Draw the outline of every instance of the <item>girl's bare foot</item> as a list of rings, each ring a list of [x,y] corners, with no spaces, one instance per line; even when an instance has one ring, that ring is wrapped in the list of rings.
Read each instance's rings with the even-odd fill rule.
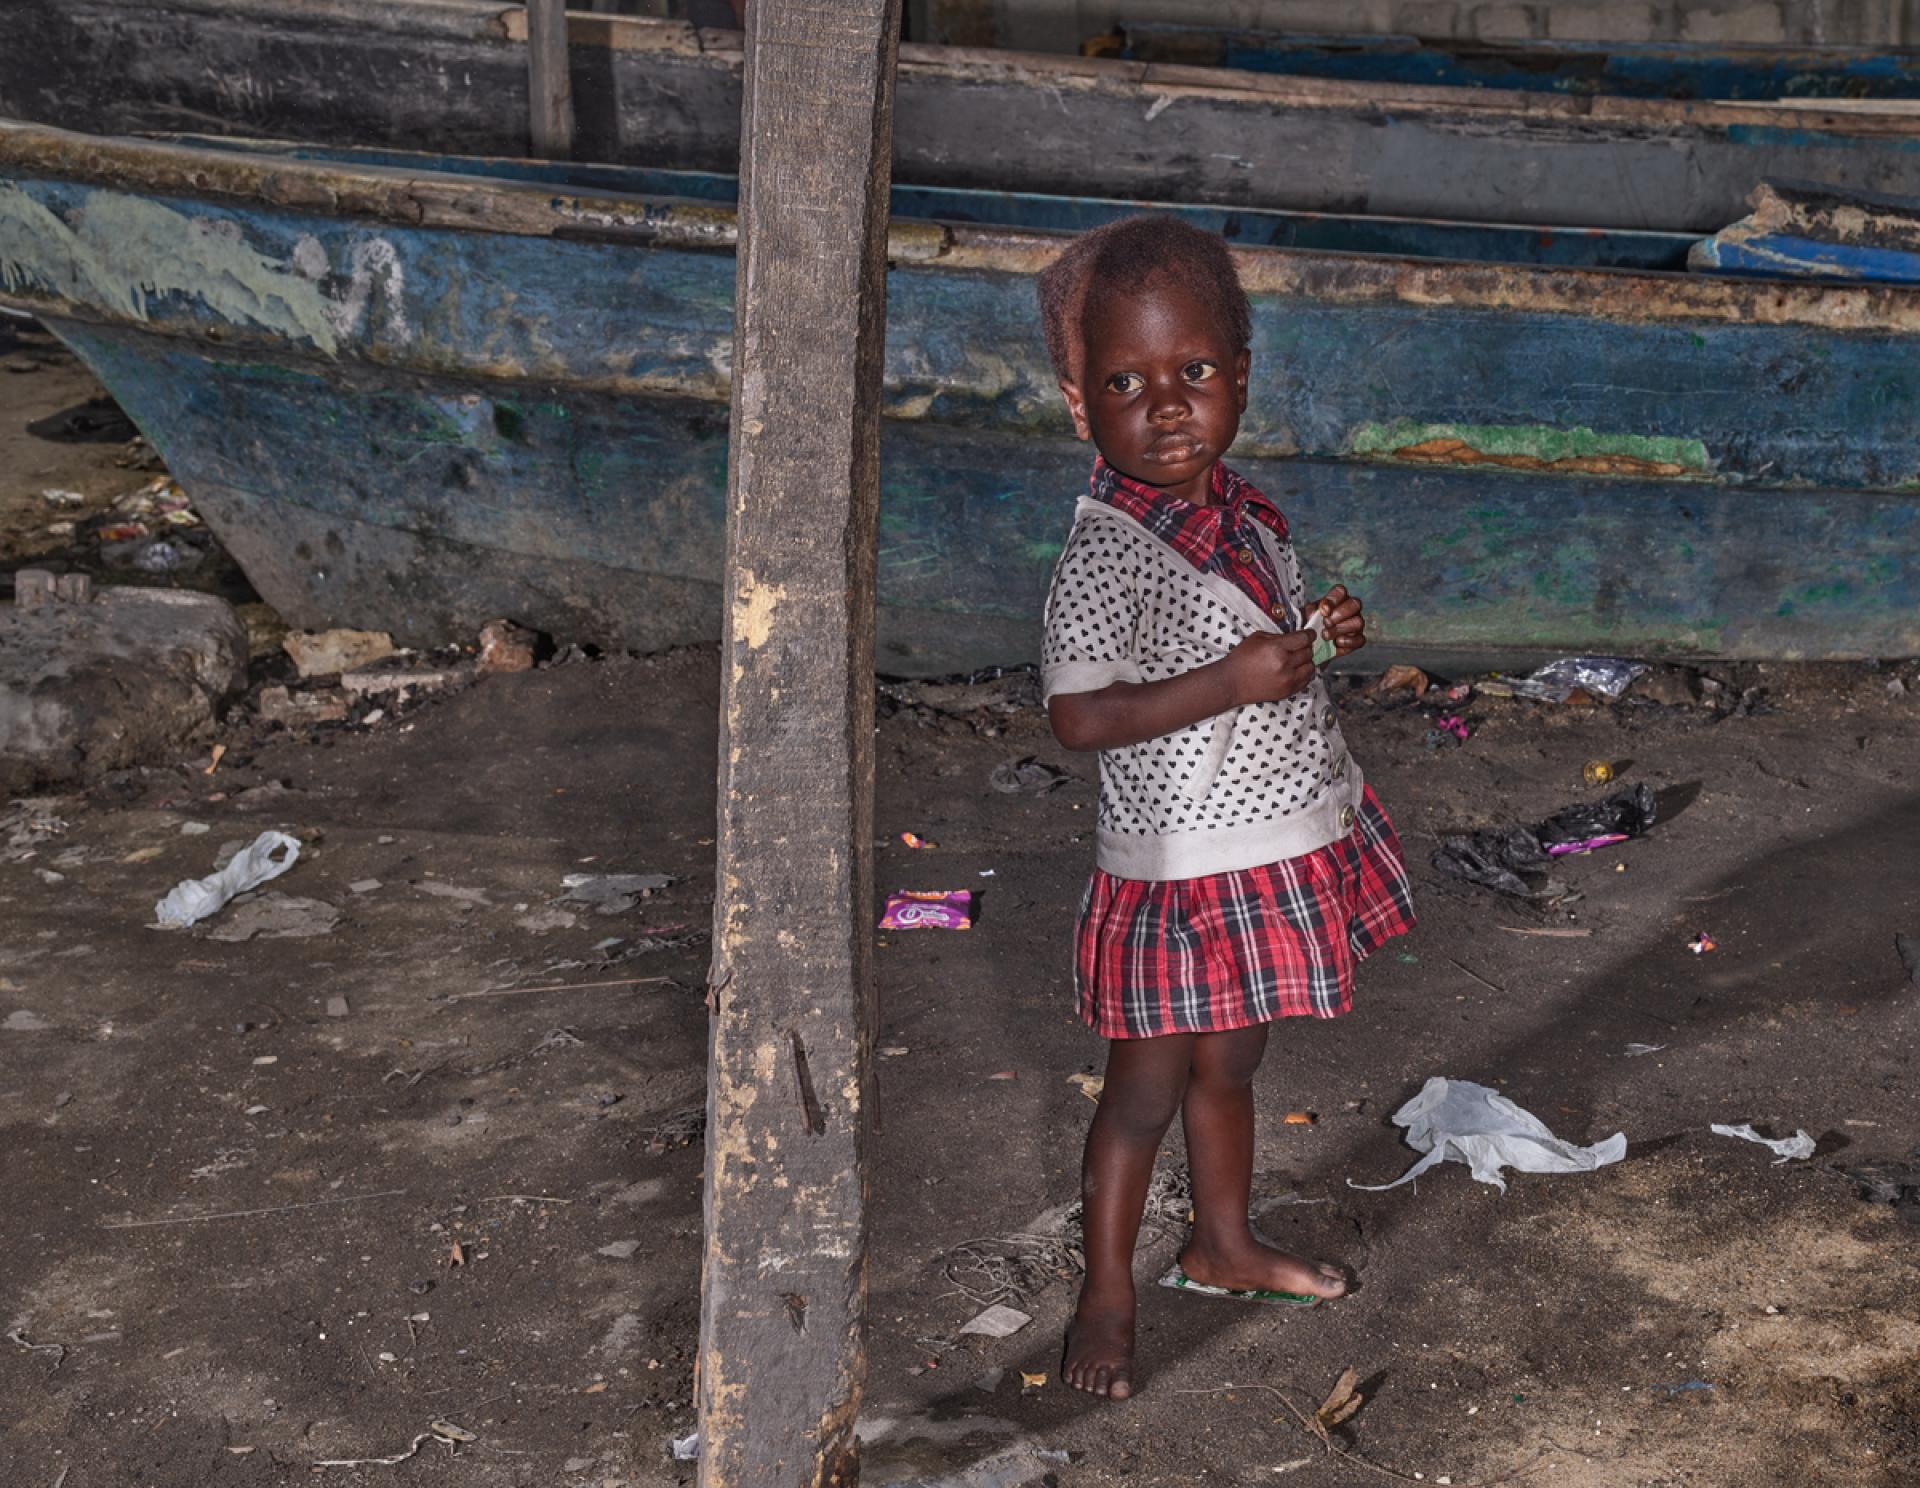
[[[1062,1375],[1066,1383],[1077,1389],[1114,1399],[1127,1399],[1133,1391],[1131,1376],[1134,1347],[1134,1300],[1130,1292],[1112,1298],[1083,1292],[1068,1331]]]
[[[1343,1271],[1329,1263],[1310,1261],[1263,1244],[1248,1234],[1238,1244],[1203,1243],[1196,1238],[1181,1255],[1179,1264],[1190,1280],[1231,1290],[1272,1290],[1332,1299],[1345,1295],[1348,1286]]]

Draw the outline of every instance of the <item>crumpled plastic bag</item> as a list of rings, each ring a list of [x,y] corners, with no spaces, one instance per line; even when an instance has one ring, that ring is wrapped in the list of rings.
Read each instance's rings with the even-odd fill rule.
[[[1623,1132],[1583,1148],[1555,1137],[1543,1122],[1487,1086],[1435,1076],[1392,1116],[1393,1123],[1406,1129],[1406,1142],[1426,1155],[1397,1180],[1384,1185],[1348,1185],[1368,1191],[1383,1191],[1412,1181],[1437,1164],[1450,1159],[1468,1164],[1476,1180],[1507,1190],[1500,1171],[1507,1166],[1523,1172],[1555,1173],[1588,1171],[1622,1160],[1628,1146]]]
[[[1751,1124],[1731,1125],[1714,1123],[1709,1129],[1715,1134],[1743,1139],[1766,1147],[1776,1154],[1774,1165],[1812,1157],[1816,1149],[1816,1142],[1804,1129],[1796,1130],[1794,1137],[1782,1139],[1769,1139],[1760,1135]]]
[[[1648,663],[1627,658],[1603,656],[1575,656],[1559,658],[1542,666],[1525,677],[1502,679],[1515,695],[1562,703],[1578,691],[1600,701],[1611,702],[1622,695],[1635,679],[1649,670]]]
[[[1598,801],[1578,802],[1533,825],[1484,830],[1445,838],[1431,856],[1433,867],[1448,875],[1521,898],[1557,897],[1562,887],[1550,879],[1538,884],[1527,876],[1543,874],[1558,855],[1642,836],[1658,818],[1658,799],[1650,786],[1642,783]]]
[[[185,928],[210,917],[234,898],[279,876],[295,865],[302,844],[289,834],[269,829],[239,853],[224,868],[203,879],[182,881],[154,906],[158,925],[169,928]],[[284,851],[285,857],[275,858],[275,854]]]

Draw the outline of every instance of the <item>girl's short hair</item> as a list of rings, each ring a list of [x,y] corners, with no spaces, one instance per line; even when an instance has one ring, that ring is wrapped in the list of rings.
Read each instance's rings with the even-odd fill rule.
[[[1159,276],[1170,277],[1210,306],[1239,352],[1247,349],[1251,339],[1251,307],[1224,239],[1170,215],[1142,214],[1106,223],[1075,238],[1052,264],[1038,274],[1036,283],[1047,347],[1056,374],[1063,380],[1075,380],[1083,348],[1082,325],[1089,305],[1105,291],[1136,288]]]

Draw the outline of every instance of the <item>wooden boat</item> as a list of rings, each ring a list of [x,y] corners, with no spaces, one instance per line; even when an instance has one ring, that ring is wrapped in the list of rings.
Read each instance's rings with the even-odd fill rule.
[[[1427,40],[1399,34],[1311,35],[1192,24],[1129,24],[1088,44],[1089,54],[1146,62],[1197,65],[1372,84],[1485,89],[1647,99],[1803,104],[1829,102],[1843,104],[1920,99],[1920,51],[1823,46],[1792,48],[1746,45],[1548,41]]]
[[[733,277],[731,183],[706,176],[302,148],[111,139],[0,125],[0,301],[39,314],[94,370],[159,449],[262,592],[294,625],[373,625],[413,642],[444,641],[502,613],[566,637],[646,648],[716,635]],[[1892,656],[1920,652],[1919,292],[1596,267],[1516,263],[1540,229],[1511,230],[1486,261],[1414,255],[1416,224],[1393,255],[1255,246],[1238,250],[1255,306],[1255,391],[1233,459],[1292,513],[1314,583],[1342,580],[1366,595],[1383,640],[1417,645],[1558,647],[1725,656]],[[880,571],[883,669],[938,672],[1033,657],[1043,588],[1089,463],[1065,422],[1035,322],[1031,277],[1074,226],[1128,205],[922,188],[903,193],[891,236]],[[1291,221],[1247,211],[1221,220],[1246,241],[1283,239]],[[1457,253],[1487,226],[1435,224],[1437,252]],[[1640,266],[1685,246],[1663,237],[1620,244]]]
[[[896,108],[896,179],[913,184],[1398,216],[1712,232],[1743,214],[1746,195],[1764,179],[1804,180],[1841,190],[1920,195],[1920,119],[1887,103],[1795,107],[1350,81],[1122,60],[1057,57],[908,45],[902,48]],[[484,0],[12,0],[0,63],[0,116],[112,134],[180,129],[467,154],[528,154],[524,11]],[[580,159],[727,173],[736,163],[741,57],[739,35],[622,17],[573,15],[572,79]]]

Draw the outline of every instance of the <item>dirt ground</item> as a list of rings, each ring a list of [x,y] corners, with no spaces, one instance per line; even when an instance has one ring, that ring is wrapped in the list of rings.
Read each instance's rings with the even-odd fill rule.
[[[1722,671],[1740,710],[1632,701],[1606,709],[1475,698],[1464,745],[1429,748],[1432,708],[1344,693],[1345,731],[1408,843],[1423,924],[1365,967],[1350,1017],[1280,1028],[1260,1080],[1259,1222],[1275,1240],[1352,1264],[1359,1291],[1304,1314],[1142,1290],[1142,1394],[1121,1406],[1073,1395],[1056,1378],[1069,1281],[1027,1273],[1028,1327],[1004,1340],[960,1336],[992,1263],[1072,1199],[1090,1103],[1069,1077],[1099,1070],[1102,1049],[1070,1007],[1069,928],[1092,850],[1093,764],[1053,745],[1027,680],[890,690],[879,725],[878,886],[982,890],[976,929],[880,936],[881,1041],[865,1483],[901,1487],[1376,1483],[1899,1488],[1920,1478],[1920,1225],[1860,1196],[1835,1167],[1916,1145],[1916,1001],[1892,936],[1920,932],[1920,677],[1890,666]],[[60,798],[0,810],[0,1480],[10,1488],[233,1488],[294,1482],[624,1488],[691,1482],[667,1444],[692,1431],[717,656],[699,650],[551,664],[363,722],[286,732],[236,708],[217,769],[201,749]],[[125,466],[126,428],[78,439],[67,416],[98,390],[46,341],[11,325],[0,348],[0,568],[42,550],[79,563],[40,490],[78,488],[93,511],[151,476]],[[1577,899],[1546,909],[1445,880],[1426,861],[1443,832],[1535,818],[1589,794],[1580,767],[1598,758],[1661,790],[1670,813],[1646,839],[1563,863]],[[1590,1174],[1513,1176],[1504,1195],[1449,1163],[1412,1186],[1368,1194],[1414,1160],[1389,1116],[1433,1074],[1489,1083],[1578,1143],[1626,1133],[1626,1160]],[[235,943],[150,928],[157,898],[270,826],[306,844],[275,890],[337,908],[330,933]],[[567,873],[660,872],[672,884],[620,914],[559,902]],[[1367,1400],[1326,1449],[1297,1423],[1351,1366]],[[1792,1163],[1706,1128],[1735,1121],[1820,1138],[1815,1158]],[[995,766],[1033,754],[1073,776],[1043,797],[993,791]],[[1142,1246],[1141,1278],[1157,1276],[1179,1242],[1171,1222]]]

